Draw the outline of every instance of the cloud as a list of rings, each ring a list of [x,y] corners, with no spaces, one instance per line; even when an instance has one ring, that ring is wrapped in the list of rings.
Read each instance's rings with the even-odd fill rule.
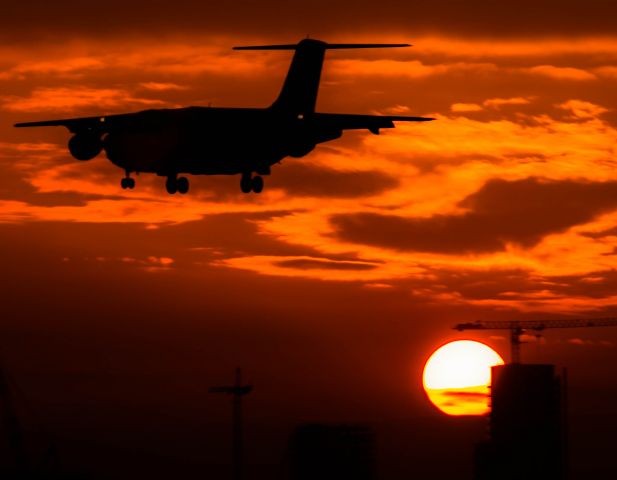
[[[602,67],[597,68],[594,70],[599,76],[606,77],[612,79],[617,79],[617,67],[615,66],[604,66]]]
[[[330,259],[322,257],[293,256],[278,255],[250,255],[222,258],[214,261],[212,265],[255,272],[264,275],[314,279],[338,282],[366,282],[369,286],[377,284],[383,285],[382,280],[407,277],[411,274],[421,274],[421,268],[414,271],[410,269],[399,269],[396,265],[383,263],[379,261],[354,259]]]
[[[175,260],[172,258],[163,256],[159,257],[151,255],[144,258],[140,258],[125,256],[118,258],[99,256],[94,259],[98,262],[120,262],[126,264],[131,264],[143,269],[148,272],[158,272],[167,270],[173,267]],[[71,261],[67,257],[65,261]]]
[[[596,118],[603,114],[608,112],[609,110],[601,106],[589,102],[578,100],[570,100],[568,101],[557,105],[560,109],[568,111],[572,113],[573,117],[580,119],[589,119]]]
[[[184,90],[188,87],[169,82],[143,82],[139,84],[142,88],[153,91],[161,92],[173,90]]]
[[[407,295],[415,301],[488,309],[576,308],[609,308],[611,282],[607,280],[590,283],[577,274],[602,275],[613,261],[614,237],[589,238],[580,233],[607,231],[617,224],[617,215],[593,203],[587,216],[570,209],[567,197],[556,195],[567,210],[548,219],[545,230],[532,217],[527,231],[521,226],[523,214],[506,210],[503,219],[480,197],[475,206],[464,201],[486,191],[499,178],[518,199],[528,194],[517,182],[594,184],[614,182],[616,134],[611,115],[601,109],[614,103],[598,66],[607,66],[617,51],[615,39],[495,38],[493,43],[477,38],[449,38],[433,36],[415,40],[414,49],[328,52],[319,109],[353,113],[436,114],[439,120],[428,124],[402,124],[377,136],[354,131],[301,159],[288,159],[274,168],[263,195],[241,195],[237,177],[193,177],[188,197],[167,197],[160,177],[140,175],[136,191],[119,190],[120,171],[101,158],[85,164],[71,161],[65,146],[67,135],[62,129],[3,131],[9,139],[40,139],[61,145],[49,150],[15,150],[0,169],[14,174],[1,182],[2,219],[26,225],[42,221],[98,222],[111,228],[112,222],[134,223],[162,234],[172,229],[196,241],[189,246],[196,262],[204,266],[214,259],[219,267],[291,278],[346,281]],[[150,39],[136,35],[130,43],[119,37],[84,39],[72,44],[20,45],[3,57],[8,69],[20,70],[23,80],[3,83],[3,95],[26,100],[41,86],[39,73],[47,69],[46,88],[113,90],[124,92],[105,101],[116,111],[151,107],[138,103],[141,99],[180,104],[263,105],[275,95],[290,60],[291,53],[229,52],[229,45],[273,40],[262,38],[187,35]],[[454,238],[434,240],[435,247],[398,249],[341,237],[330,219],[366,215],[405,220],[424,233],[431,226],[436,236]],[[538,65],[570,66],[599,76],[593,90],[581,91],[579,83],[521,72]],[[250,219],[228,229],[222,221],[200,230],[192,225],[223,212]],[[154,257],[174,257],[174,272],[184,267],[176,238],[169,236],[170,251],[153,252]],[[451,104],[472,104],[477,113],[449,112]],[[478,235],[455,236],[465,223],[478,228]],[[367,34],[366,41],[397,41]],[[92,104],[74,108],[100,108],[95,95]],[[549,216],[544,208],[538,209],[540,221]],[[481,224],[483,218],[497,226],[492,229]],[[16,114],[6,110],[9,124]],[[268,217],[271,210],[287,213]],[[510,276],[498,272],[519,270]],[[446,226],[438,231],[437,219]]]
[[[592,73],[586,70],[570,67],[558,67],[550,65],[541,65],[522,70],[534,74],[541,75],[560,80],[585,81],[594,80],[598,78]]]
[[[450,110],[457,113],[468,112],[475,112],[484,110],[484,107],[498,109],[504,106],[519,105],[525,105],[530,103],[530,99],[521,97],[513,97],[509,98],[491,98],[484,101],[480,104],[474,103],[456,103],[450,106]]]
[[[286,267],[297,269],[346,270],[371,270],[377,267],[373,264],[362,262],[340,261],[309,258],[296,258],[298,259],[283,260],[274,263],[275,266]]]
[[[590,221],[597,215],[617,208],[617,182],[593,183],[568,181],[552,182],[532,178],[513,182],[494,180],[460,202],[460,206],[466,209],[465,213],[453,215],[436,215],[426,218],[407,218],[399,216],[372,213],[340,214],[331,218],[337,236],[343,240],[401,250],[447,253],[451,254],[492,252],[506,249],[510,242],[528,248],[540,242],[543,237],[552,233],[562,232],[573,226]]]
[[[336,170],[320,165],[311,165],[309,160],[297,161],[286,161],[282,167],[276,169],[276,172],[268,182],[268,188],[281,188],[291,195],[339,198],[349,198],[366,197],[379,194],[388,189],[398,187],[397,179],[380,171],[350,171]]]
[[[529,59],[535,62],[537,58],[555,57],[559,58],[582,55],[586,57],[613,58],[617,49],[617,38],[613,35],[601,36],[596,32],[588,32],[590,34],[573,39],[569,34],[549,36],[543,35],[536,37],[522,36],[494,37],[489,40],[480,37],[464,36],[426,35],[419,38],[415,42],[418,54],[425,54],[429,56],[445,56],[449,58],[467,58],[476,60],[489,58],[494,59]]]
[[[578,337],[576,338],[571,338],[567,340],[568,344],[580,346],[598,346],[607,348],[611,348],[615,346],[613,342],[605,340],[596,341],[592,340],[586,340]]]
[[[472,103],[456,103],[451,105],[450,110],[457,113],[464,112],[473,112],[482,111],[484,108],[480,105]]]
[[[494,98],[488,99],[483,102],[483,105],[487,107],[498,108],[508,105],[525,105],[530,103],[530,99],[522,97],[512,97],[508,98]]]
[[[90,71],[104,69],[105,65],[101,59],[90,57],[68,57],[70,58],[55,59],[52,61],[48,60],[44,61],[28,60],[21,62],[5,71],[0,73],[0,80],[21,79],[29,75],[50,76],[54,76],[62,78],[80,78]]]
[[[98,112],[107,109],[116,109],[120,107],[140,106],[145,107],[160,107],[166,104],[164,101],[137,97],[123,89],[75,87],[38,87],[28,97],[8,96],[0,97],[4,109],[17,112],[62,111],[73,111],[88,108],[96,108]]]
[[[588,117],[585,122],[573,122],[571,118],[557,119],[545,114],[531,115],[515,112],[516,118],[501,118],[473,119],[463,115],[449,116],[437,114],[437,121],[429,124],[417,125],[398,124],[396,130],[389,130],[381,137],[371,136],[362,138],[367,153],[367,162],[376,155],[391,161],[419,166],[438,166],[443,169],[446,163],[465,164],[474,171],[473,160],[482,161],[489,172],[495,166],[494,175],[503,177],[514,173],[530,175],[555,175],[559,178],[578,176],[584,178],[611,178],[615,156],[613,147],[617,141],[617,130],[598,121],[596,117]],[[470,171],[466,179],[468,187],[474,187],[472,175]],[[551,168],[545,168],[550,158]],[[384,163],[387,167],[392,168],[392,164]],[[355,163],[360,161],[356,156]]]
[[[440,394],[446,397],[451,397],[461,399],[484,399],[488,396],[488,392],[461,391],[449,390],[445,390]]]
[[[498,66],[488,63],[482,63],[462,62],[435,64],[429,65],[417,60],[392,60],[384,59],[378,60],[356,59],[350,60],[332,60],[329,64],[328,69],[335,75],[344,78],[348,78],[368,76],[373,77],[391,77],[416,79],[439,75],[443,75],[455,72],[483,72],[496,71]]]
[[[546,313],[570,315],[574,314],[587,315],[593,315],[608,311],[613,311],[617,306],[617,296],[610,296],[599,298],[595,296],[557,294],[548,290],[522,295],[508,299],[466,299],[462,297],[458,299],[460,304],[474,305],[483,308],[492,308],[502,311],[513,311],[537,313]]]

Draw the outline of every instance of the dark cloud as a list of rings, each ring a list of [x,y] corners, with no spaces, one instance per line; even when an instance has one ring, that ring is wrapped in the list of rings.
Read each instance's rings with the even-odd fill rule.
[[[289,268],[310,269],[346,270],[357,271],[362,271],[376,269],[375,265],[342,261],[332,261],[317,259],[295,259],[291,260],[287,260],[275,262],[275,265]]]
[[[547,289],[546,279],[534,275],[530,272],[520,269],[489,269],[482,271],[458,270],[436,270],[437,284],[447,286],[448,290],[460,293],[464,298],[475,300],[505,298],[504,294],[510,295],[514,292],[521,297],[543,290]]]
[[[311,247],[285,242],[271,236],[260,234],[257,222],[261,220],[271,220],[289,213],[284,211],[272,211],[260,213],[236,213],[207,215],[201,220],[172,224],[163,224],[145,229],[143,224],[63,222],[52,221],[17,224],[4,224],[0,230],[6,245],[12,243],[19,246],[12,249],[13,259],[6,259],[5,268],[9,270],[14,264],[21,265],[28,252],[36,251],[41,238],[45,238],[45,252],[54,259],[54,267],[47,263],[37,268],[55,268],[65,256],[70,264],[88,270],[96,267],[92,264],[99,261],[118,264],[120,269],[131,270],[149,263],[150,259],[171,258],[175,261],[171,267],[176,270],[199,271],[215,260],[232,257],[258,255],[289,257],[306,257],[311,260],[280,262],[291,268],[326,268],[363,270],[373,268],[371,262],[363,261],[350,254],[324,255]],[[84,238],[95,239],[109,239],[109,241],[96,241],[96,249],[84,244]],[[34,260],[34,266],[40,261],[37,256]],[[28,264],[31,268],[33,260],[29,258]]]
[[[229,3],[198,2],[193,0],[181,0],[171,3],[161,0],[126,2],[118,0],[108,0],[95,8],[74,0],[63,0],[55,2],[33,0],[27,3],[13,3],[4,6],[1,30],[6,40],[58,33],[68,36],[81,35],[107,35],[121,32],[129,34],[157,36],[190,32],[237,35],[255,35],[262,38],[274,31],[279,36],[303,37],[308,32],[314,35],[342,36],[340,32],[368,31],[373,32],[407,32],[416,34],[431,31],[439,31],[454,35],[494,37],[498,36],[604,34],[614,34],[614,5],[610,2],[599,0],[584,2],[573,0],[519,1],[514,9],[508,5],[486,0],[454,0],[418,3],[399,0],[376,3],[368,1],[328,1],[272,0],[260,2],[245,0]]]
[[[348,198],[363,197],[380,193],[388,189],[395,188],[399,182],[394,178],[378,171],[366,172],[344,172],[311,165],[310,157],[305,161],[286,159],[281,167],[274,167],[272,177],[268,181],[268,187],[283,188],[290,194],[296,196],[308,196],[342,198]]]
[[[614,296],[617,291],[617,270],[600,270],[580,275],[569,275],[557,276],[548,278],[550,283],[547,286],[550,290],[565,296],[585,296],[590,298],[599,299]]]
[[[486,398],[488,394],[479,392],[467,392],[463,391],[459,392],[455,391],[446,391],[441,394],[447,397],[452,397],[461,399],[478,398]]]
[[[608,237],[611,236],[617,236],[617,227],[613,227],[599,232],[586,232],[582,234],[590,238],[597,239]]]
[[[438,215],[428,218],[407,218],[398,216],[367,213],[334,216],[330,219],[337,231],[337,236],[348,241],[402,250],[412,250],[453,254],[467,252],[481,253],[503,250],[508,242],[531,248],[548,234],[562,232],[573,226],[590,221],[597,215],[617,208],[617,182],[582,183],[571,181],[547,181],[532,178],[513,182],[495,180],[487,183],[478,191],[462,201],[459,205],[470,210],[462,215]]]
[[[113,195],[86,194],[77,192],[63,191],[43,192],[39,191],[31,184],[26,181],[16,172],[12,170],[6,170],[0,167],[0,198],[9,199],[13,201],[22,201],[30,205],[51,207],[58,206],[85,206],[89,201],[104,200],[122,200],[122,197]]]

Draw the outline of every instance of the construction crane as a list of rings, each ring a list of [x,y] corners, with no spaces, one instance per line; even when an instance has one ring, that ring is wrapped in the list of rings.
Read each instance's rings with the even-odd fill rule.
[[[540,332],[546,329],[561,328],[613,327],[617,326],[617,317],[603,317],[605,318],[585,319],[544,320],[532,321],[482,321],[458,324],[452,328],[459,331],[472,330],[510,330],[511,363],[517,364],[520,363],[520,347],[523,342],[520,337],[527,332]]]
[[[250,393],[253,389],[253,385],[242,385],[241,378],[241,369],[236,367],[235,376],[235,384],[230,386],[217,386],[209,388],[209,393],[221,393],[234,396],[232,405],[233,413],[232,459],[233,480],[241,480],[242,476],[242,422],[242,397]]]

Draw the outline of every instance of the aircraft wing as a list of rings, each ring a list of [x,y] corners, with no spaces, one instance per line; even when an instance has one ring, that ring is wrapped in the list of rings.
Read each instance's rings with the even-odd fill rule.
[[[167,117],[173,111],[161,110],[134,113],[103,116],[50,120],[14,124],[17,128],[32,127],[63,126],[73,133],[88,131],[107,132],[112,128],[134,125],[138,123],[143,124],[155,124]],[[375,134],[382,128],[394,128],[394,122],[422,122],[434,120],[433,118],[421,117],[395,116],[365,115],[345,114],[315,113],[310,116],[310,121],[321,127],[338,130],[361,129],[367,129]],[[200,108],[193,111],[197,112],[226,113],[230,115],[243,112],[248,114],[257,110],[250,109],[222,109]],[[193,110],[189,108],[181,110],[188,112]]]
[[[394,128],[394,122],[422,122],[435,120],[434,118],[424,117],[393,116],[343,114],[315,113],[310,117],[321,126],[344,130],[353,129],[366,129],[377,134],[380,128]]]
[[[214,122],[220,124],[238,122],[242,123],[259,122],[263,121],[263,109],[247,108],[188,107],[176,109],[154,109],[131,113],[100,116],[49,120],[14,124],[16,128],[31,127],[63,126],[73,133],[89,132],[106,133],[118,129],[132,129],[137,128],[147,130],[151,128],[155,129],[172,123],[186,125],[195,124],[199,125],[205,122]]]
[[[64,119],[41,121],[34,122],[18,123],[14,125],[16,128],[31,127],[65,126],[70,132],[84,131],[90,131],[95,130],[103,132],[107,130],[110,125],[116,123],[123,118],[128,117],[125,113],[124,115],[116,115],[92,117],[84,117],[80,118]]]

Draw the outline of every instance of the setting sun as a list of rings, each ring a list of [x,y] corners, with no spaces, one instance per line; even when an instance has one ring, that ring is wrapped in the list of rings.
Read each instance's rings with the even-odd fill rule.
[[[475,341],[463,340],[448,343],[435,351],[430,357],[426,363],[423,374],[423,385],[428,397],[437,408],[448,415],[483,415],[489,412],[488,398],[491,376],[490,368],[495,365],[500,365],[505,363],[498,353],[486,345]]]

